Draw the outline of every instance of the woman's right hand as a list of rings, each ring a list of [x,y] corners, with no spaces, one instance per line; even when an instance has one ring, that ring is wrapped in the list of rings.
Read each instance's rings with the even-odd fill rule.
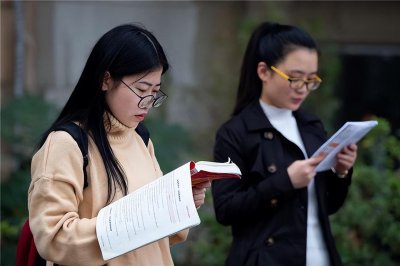
[[[211,187],[211,183],[210,181],[207,181],[197,184],[194,186],[192,188],[193,197],[196,208],[198,209],[204,204],[205,198],[206,189]]]
[[[320,157],[314,157],[309,159],[301,160],[294,161],[288,168],[287,171],[293,186],[293,187],[297,189],[305,187],[309,184],[316,174],[316,173],[315,169],[318,164],[323,158],[323,156],[318,156]]]

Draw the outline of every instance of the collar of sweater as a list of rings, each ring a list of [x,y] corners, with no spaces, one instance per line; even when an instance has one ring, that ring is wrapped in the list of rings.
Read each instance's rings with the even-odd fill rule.
[[[118,142],[123,141],[131,137],[134,132],[135,128],[130,128],[123,124],[109,112],[104,113],[104,123],[107,134],[110,141],[116,141]]]

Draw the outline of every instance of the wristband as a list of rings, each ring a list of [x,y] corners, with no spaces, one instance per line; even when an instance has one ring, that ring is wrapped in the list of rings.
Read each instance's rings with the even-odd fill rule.
[[[343,178],[347,177],[348,173],[348,170],[346,170],[342,173],[338,173],[334,167],[331,167],[332,172],[336,174],[339,178]]]

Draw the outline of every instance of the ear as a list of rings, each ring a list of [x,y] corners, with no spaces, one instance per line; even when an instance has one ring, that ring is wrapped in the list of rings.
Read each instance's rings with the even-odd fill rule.
[[[113,82],[113,80],[109,72],[107,71],[106,71],[103,78],[102,91],[107,91],[107,90],[112,88]]]
[[[268,67],[266,63],[264,62],[259,62],[257,66],[257,71],[258,77],[259,77],[261,81],[265,82],[269,77],[270,76],[270,72]]]

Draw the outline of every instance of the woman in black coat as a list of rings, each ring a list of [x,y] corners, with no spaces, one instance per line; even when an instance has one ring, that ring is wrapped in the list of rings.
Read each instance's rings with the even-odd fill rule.
[[[223,125],[217,133],[214,153],[215,161],[225,162],[229,158],[238,165],[242,172],[242,180],[226,179],[214,181],[212,187],[215,211],[218,222],[232,227],[233,242],[225,265],[313,265],[318,266],[342,264],[336,249],[329,222],[328,215],[336,212],[342,205],[346,197],[351,180],[352,169],[357,155],[357,147],[354,143],[346,147],[338,154],[336,163],[332,170],[315,173],[315,168],[322,158],[310,158],[313,153],[328,139],[322,123],[318,118],[299,109],[310,92],[318,88],[322,80],[317,74],[319,53],[316,44],[309,34],[297,27],[266,22],[261,24],[253,33],[244,56],[236,104],[232,118]]]

